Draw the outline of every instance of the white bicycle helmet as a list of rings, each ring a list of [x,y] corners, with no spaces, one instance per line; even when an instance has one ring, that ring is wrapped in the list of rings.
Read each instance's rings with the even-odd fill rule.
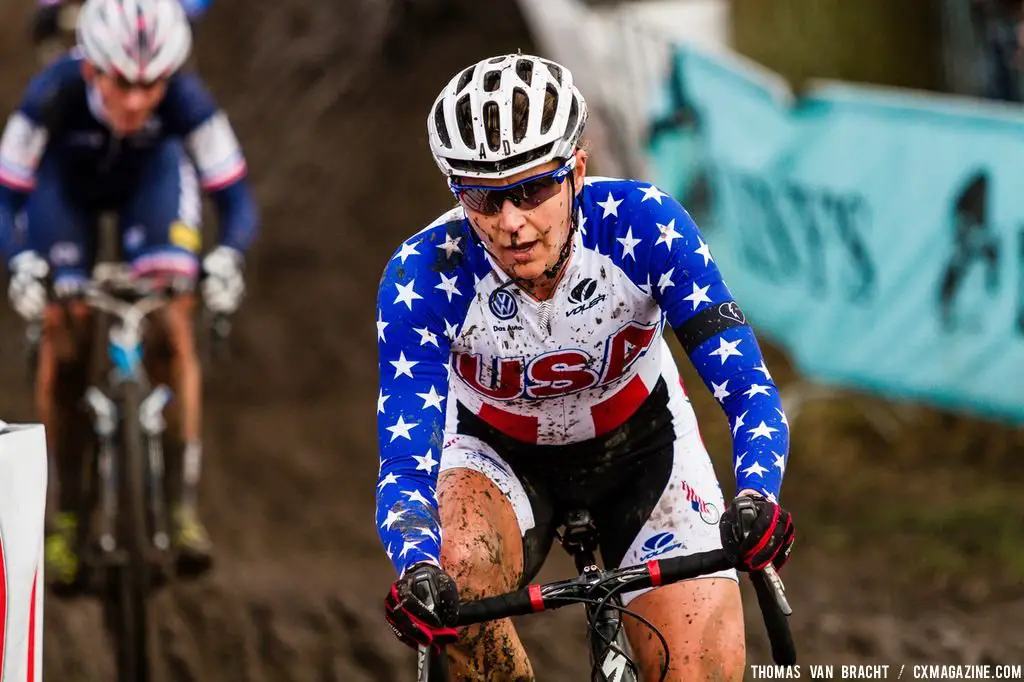
[[[77,24],[77,41],[86,59],[104,73],[121,76],[133,83],[147,83],[170,76],[182,66],[189,56],[192,42],[191,26],[181,5],[177,0],[87,0],[79,12]]]
[[[573,153],[585,126],[588,113],[584,98],[574,84],[570,71],[557,63],[537,56],[510,54],[482,60],[453,77],[434,102],[427,119],[429,142],[434,159],[445,175],[472,178],[504,178],[555,159],[566,159]],[[513,113],[518,110],[521,114],[517,120]]]

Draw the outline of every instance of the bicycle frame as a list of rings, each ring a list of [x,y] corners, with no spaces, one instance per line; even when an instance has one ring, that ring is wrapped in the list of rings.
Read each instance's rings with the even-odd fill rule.
[[[617,607],[622,607],[622,599],[614,593],[603,604],[585,603],[591,664],[598,664],[597,676],[593,678],[594,682],[638,682],[637,672]],[[598,585],[611,574],[598,566],[595,555],[597,548],[597,533],[590,512],[583,510],[573,510],[566,515],[564,530],[559,537],[562,547],[573,557],[579,576],[558,584],[547,597],[551,599],[558,599],[559,586],[569,590],[594,592],[596,598],[601,589]],[[418,653],[418,682],[448,682],[449,677],[447,659],[443,654],[438,656],[420,646]]]
[[[143,293],[124,268],[115,266],[108,269],[98,265],[93,280],[86,289],[84,300],[89,307],[113,318],[107,331],[107,357],[113,365],[102,386],[93,383],[86,390],[83,398],[93,417],[93,426],[98,446],[97,466],[101,480],[101,525],[99,533],[99,547],[105,555],[119,550],[114,531],[118,505],[117,482],[120,472],[117,466],[115,437],[123,411],[126,385],[136,386],[140,396],[149,389],[149,381],[142,364],[142,337],[145,319],[170,301],[162,292],[151,294]],[[146,440],[149,512],[152,520],[152,534],[150,540],[158,551],[167,551],[170,546],[163,489],[164,458],[161,438],[166,426],[163,416],[163,410],[171,398],[171,388],[160,384],[139,401],[138,419],[142,434]]]

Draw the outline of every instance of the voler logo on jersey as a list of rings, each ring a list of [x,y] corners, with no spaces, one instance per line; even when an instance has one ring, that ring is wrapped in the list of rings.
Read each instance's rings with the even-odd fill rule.
[[[493,400],[511,400],[523,397],[539,399],[564,396],[597,386],[607,385],[621,378],[644,353],[656,337],[657,325],[643,325],[635,321],[630,321],[612,335],[604,344],[604,357],[598,372],[598,361],[585,351],[576,349],[562,349],[542,354],[527,360],[522,357],[496,358],[492,361],[488,380],[483,375],[483,364],[480,354],[457,353],[453,364],[457,375],[473,390]]]
[[[581,313],[593,307],[606,298],[606,294],[601,294],[595,297],[597,286],[596,280],[589,278],[583,278],[571,291],[568,297],[569,302],[577,306],[566,312],[566,317]]]
[[[489,309],[494,316],[501,320],[508,320],[516,316],[518,309],[518,304],[513,294],[505,289],[499,288],[492,292],[488,300]]]
[[[569,295],[569,301],[575,304],[579,304],[589,300],[596,293],[597,284],[596,280],[589,278],[583,278],[572,290]]]
[[[675,537],[673,533],[669,532],[662,532],[654,535],[645,540],[641,548],[642,553],[640,557],[640,561],[646,561],[652,558],[663,554],[671,550],[682,547],[682,543],[675,541]]]

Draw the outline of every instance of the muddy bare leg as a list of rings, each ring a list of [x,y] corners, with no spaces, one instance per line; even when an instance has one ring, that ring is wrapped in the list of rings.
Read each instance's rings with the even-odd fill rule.
[[[454,579],[459,587],[461,600],[475,599],[516,589],[522,576],[523,566],[522,538],[511,503],[486,476],[468,469],[452,469],[441,473],[438,486],[440,513],[444,538],[441,560],[444,568]],[[526,653],[510,619],[464,628],[458,645],[449,647],[452,679],[460,681],[527,682],[535,679]]]

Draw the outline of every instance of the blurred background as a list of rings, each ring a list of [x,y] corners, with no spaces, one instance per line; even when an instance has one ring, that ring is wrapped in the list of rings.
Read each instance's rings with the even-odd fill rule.
[[[558,59],[574,70],[595,113],[590,130],[597,174],[628,174],[660,184],[683,200],[705,228],[726,279],[763,335],[769,365],[786,398],[794,438],[781,502],[793,512],[799,535],[785,573],[797,647],[804,663],[1024,662],[1024,533],[1020,520],[1024,446],[1024,216],[1017,149],[1024,153],[1024,110],[1020,110],[1020,3],[977,0],[670,0],[631,2],[554,0],[216,0],[197,31],[197,67],[232,120],[245,150],[263,213],[263,230],[248,266],[249,296],[235,323],[231,357],[208,369],[204,475],[200,503],[217,551],[214,571],[194,582],[173,584],[156,597],[158,679],[243,681],[410,680],[414,657],[389,633],[380,605],[393,573],[372,524],[376,473],[374,303],[379,275],[394,247],[452,203],[428,152],[424,122],[429,104],[454,71],[485,56],[521,49]],[[46,597],[44,667],[49,682],[111,679],[113,664],[95,601]],[[572,608],[521,621],[539,679],[587,679],[582,613]],[[0,110],[11,112],[39,61],[29,42],[30,0],[6,0],[0,25]],[[34,421],[18,319],[0,305],[0,412],[7,421]],[[727,497],[733,490],[728,425],[684,359],[686,380]],[[746,584],[749,662],[769,662],[768,643]],[[557,547],[540,579],[569,576],[572,566]],[[980,172],[989,195],[955,194]]]

